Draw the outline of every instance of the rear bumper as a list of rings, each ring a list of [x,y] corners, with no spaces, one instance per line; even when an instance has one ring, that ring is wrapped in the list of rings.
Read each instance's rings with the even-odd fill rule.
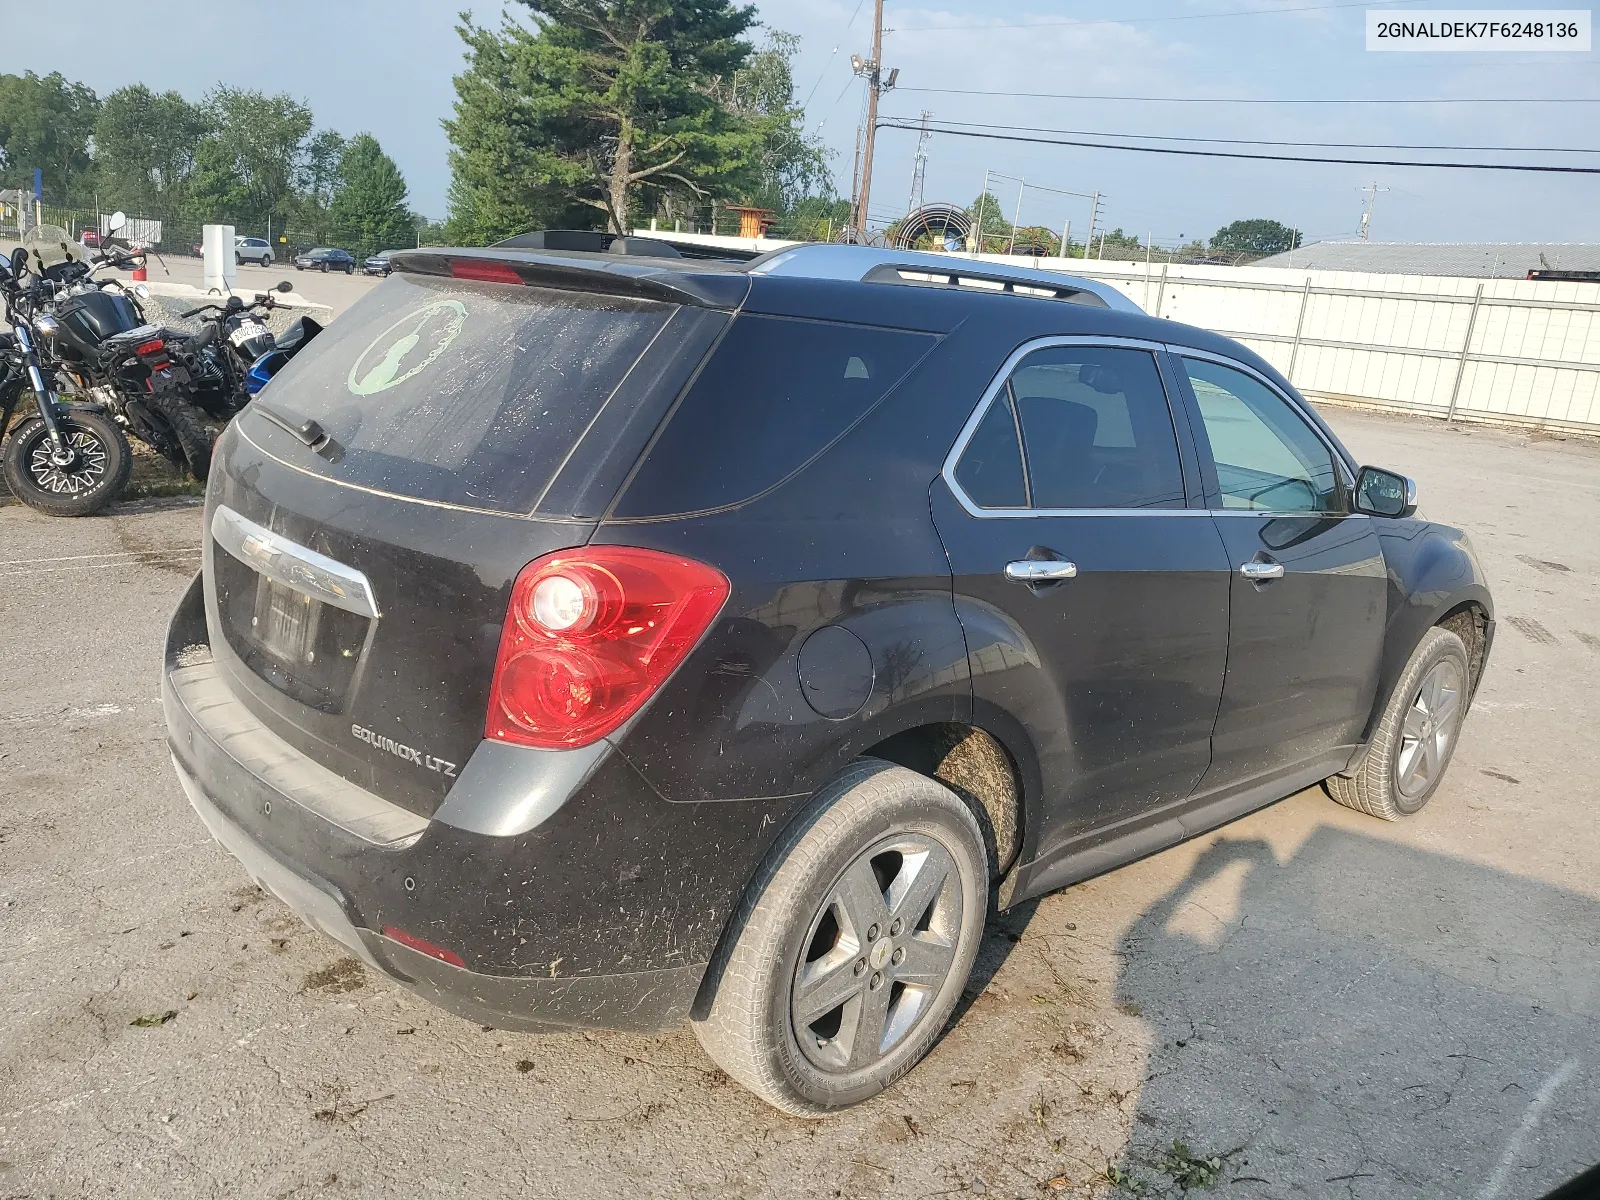
[[[394,941],[360,925],[350,901],[335,885],[284,861],[228,818],[174,756],[174,767],[191,804],[214,838],[239,861],[256,883],[295,911],[301,918],[365,962],[441,1008],[470,1021],[499,1028],[539,1032],[586,1027],[656,1030],[677,1023],[687,1015],[704,971],[704,965],[612,975],[545,979],[492,976],[456,967]]]
[[[480,793],[520,783],[516,798],[543,823],[502,836],[447,824],[443,807],[432,820],[403,810],[334,775],[265,729],[231,693],[207,645],[199,576],[172,619],[161,692],[174,766],[190,803],[217,841],[239,860],[256,882],[361,960],[449,1012],[495,1028],[541,1031],[588,1027],[657,1031],[687,1018],[723,917],[736,899],[711,888],[692,905],[638,893],[637,838],[611,844],[596,835],[596,821],[613,828],[621,823],[613,810],[648,810],[651,795],[618,754],[606,753],[587,771],[543,781],[545,788],[482,771]],[[491,806],[463,774],[445,805],[470,819]],[[460,967],[383,935],[393,927],[460,957]]]

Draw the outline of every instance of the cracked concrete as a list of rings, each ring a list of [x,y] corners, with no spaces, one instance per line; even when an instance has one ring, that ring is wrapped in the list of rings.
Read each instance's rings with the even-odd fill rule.
[[[1333,412],[1329,416],[1362,458],[1415,474],[1427,513],[1471,528],[1505,617],[1524,617],[1554,642],[1503,625],[1489,675],[1444,788],[1419,817],[1392,827],[1344,810],[1313,789],[1197,841],[1024,907],[990,926],[971,1002],[926,1063],[883,1097],[825,1124],[796,1121],[762,1107],[715,1069],[685,1030],[655,1039],[614,1033],[541,1037],[487,1031],[427,1007],[294,920],[206,838],[170,774],[154,678],[166,616],[185,581],[168,565],[199,544],[198,508],[178,501],[122,505],[111,520],[49,521],[17,506],[0,508],[0,1189],[0,1197],[695,1196],[1110,1195],[1121,1178],[1176,1196],[1174,1139],[1198,1161],[1220,1158],[1224,1191],[1246,1197],[1531,1199],[1600,1157],[1600,831],[1595,820],[1600,749],[1588,716],[1600,667],[1600,448],[1587,444]],[[75,554],[94,567],[62,575],[37,560]],[[129,1022],[171,1008],[178,1017],[149,1029]]]

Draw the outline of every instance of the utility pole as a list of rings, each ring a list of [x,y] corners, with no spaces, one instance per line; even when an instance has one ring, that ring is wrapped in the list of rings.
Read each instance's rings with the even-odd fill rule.
[[[1380,187],[1376,181],[1367,189],[1362,189],[1368,192],[1368,199],[1361,218],[1360,227],[1360,240],[1364,242],[1369,240],[1370,227],[1376,196],[1380,191],[1387,192],[1390,188]]]
[[[860,198],[856,213],[856,227],[859,240],[864,244],[866,240],[867,217],[870,198],[879,99],[882,93],[892,89],[897,81],[898,69],[891,70],[885,77],[882,65],[883,0],[874,0],[874,20],[872,54],[870,60],[862,60],[859,55],[852,55],[852,67],[856,74],[866,78],[869,90],[867,118],[863,144]]]
[[[923,199],[925,172],[927,158],[926,146],[932,134],[927,125],[933,113],[923,109],[920,114],[920,130],[914,160],[914,170],[907,212],[911,213],[921,206]]]
[[[1019,191],[1007,249],[1008,256],[1014,253],[1017,225],[1020,218],[1020,209],[1023,198],[1023,193],[1026,185],[1024,180],[1019,178]]]
[[[1091,214],[1088,229],[1088,233],[1085,240],[1083,257],[1086,262],[1089,258],[1091,245],[1094,239],[1094,234],[1098,216],[1098,211],[1100,204],[1100,193],[1096,192],[1092,196]]]

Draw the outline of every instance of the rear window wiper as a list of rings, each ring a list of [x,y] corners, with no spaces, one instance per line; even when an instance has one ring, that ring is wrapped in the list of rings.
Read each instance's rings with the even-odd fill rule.
[[[249,406],[257,413],[295,438],[316,453],[334,462],[340,461],[344,453],[343,449],[323,428],[316,420],[269,406],[257,400]]]

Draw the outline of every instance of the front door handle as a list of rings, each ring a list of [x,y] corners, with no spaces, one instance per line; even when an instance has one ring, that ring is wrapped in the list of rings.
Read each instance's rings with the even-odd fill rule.
[[[1281,563],[1270,561],[1251,560],[1241,564],[1239,569],[1240,575],[1246,579],[1258,583],[1274,580],[1284,577],[1285,569]]]
[[[1008,580],[1026,583],[1054,582],[1074,578],[1078,572],[1075,563],[1056,560],[1029,560],[1013,561],[1007,564],[1004,569],[1005,576]]]

